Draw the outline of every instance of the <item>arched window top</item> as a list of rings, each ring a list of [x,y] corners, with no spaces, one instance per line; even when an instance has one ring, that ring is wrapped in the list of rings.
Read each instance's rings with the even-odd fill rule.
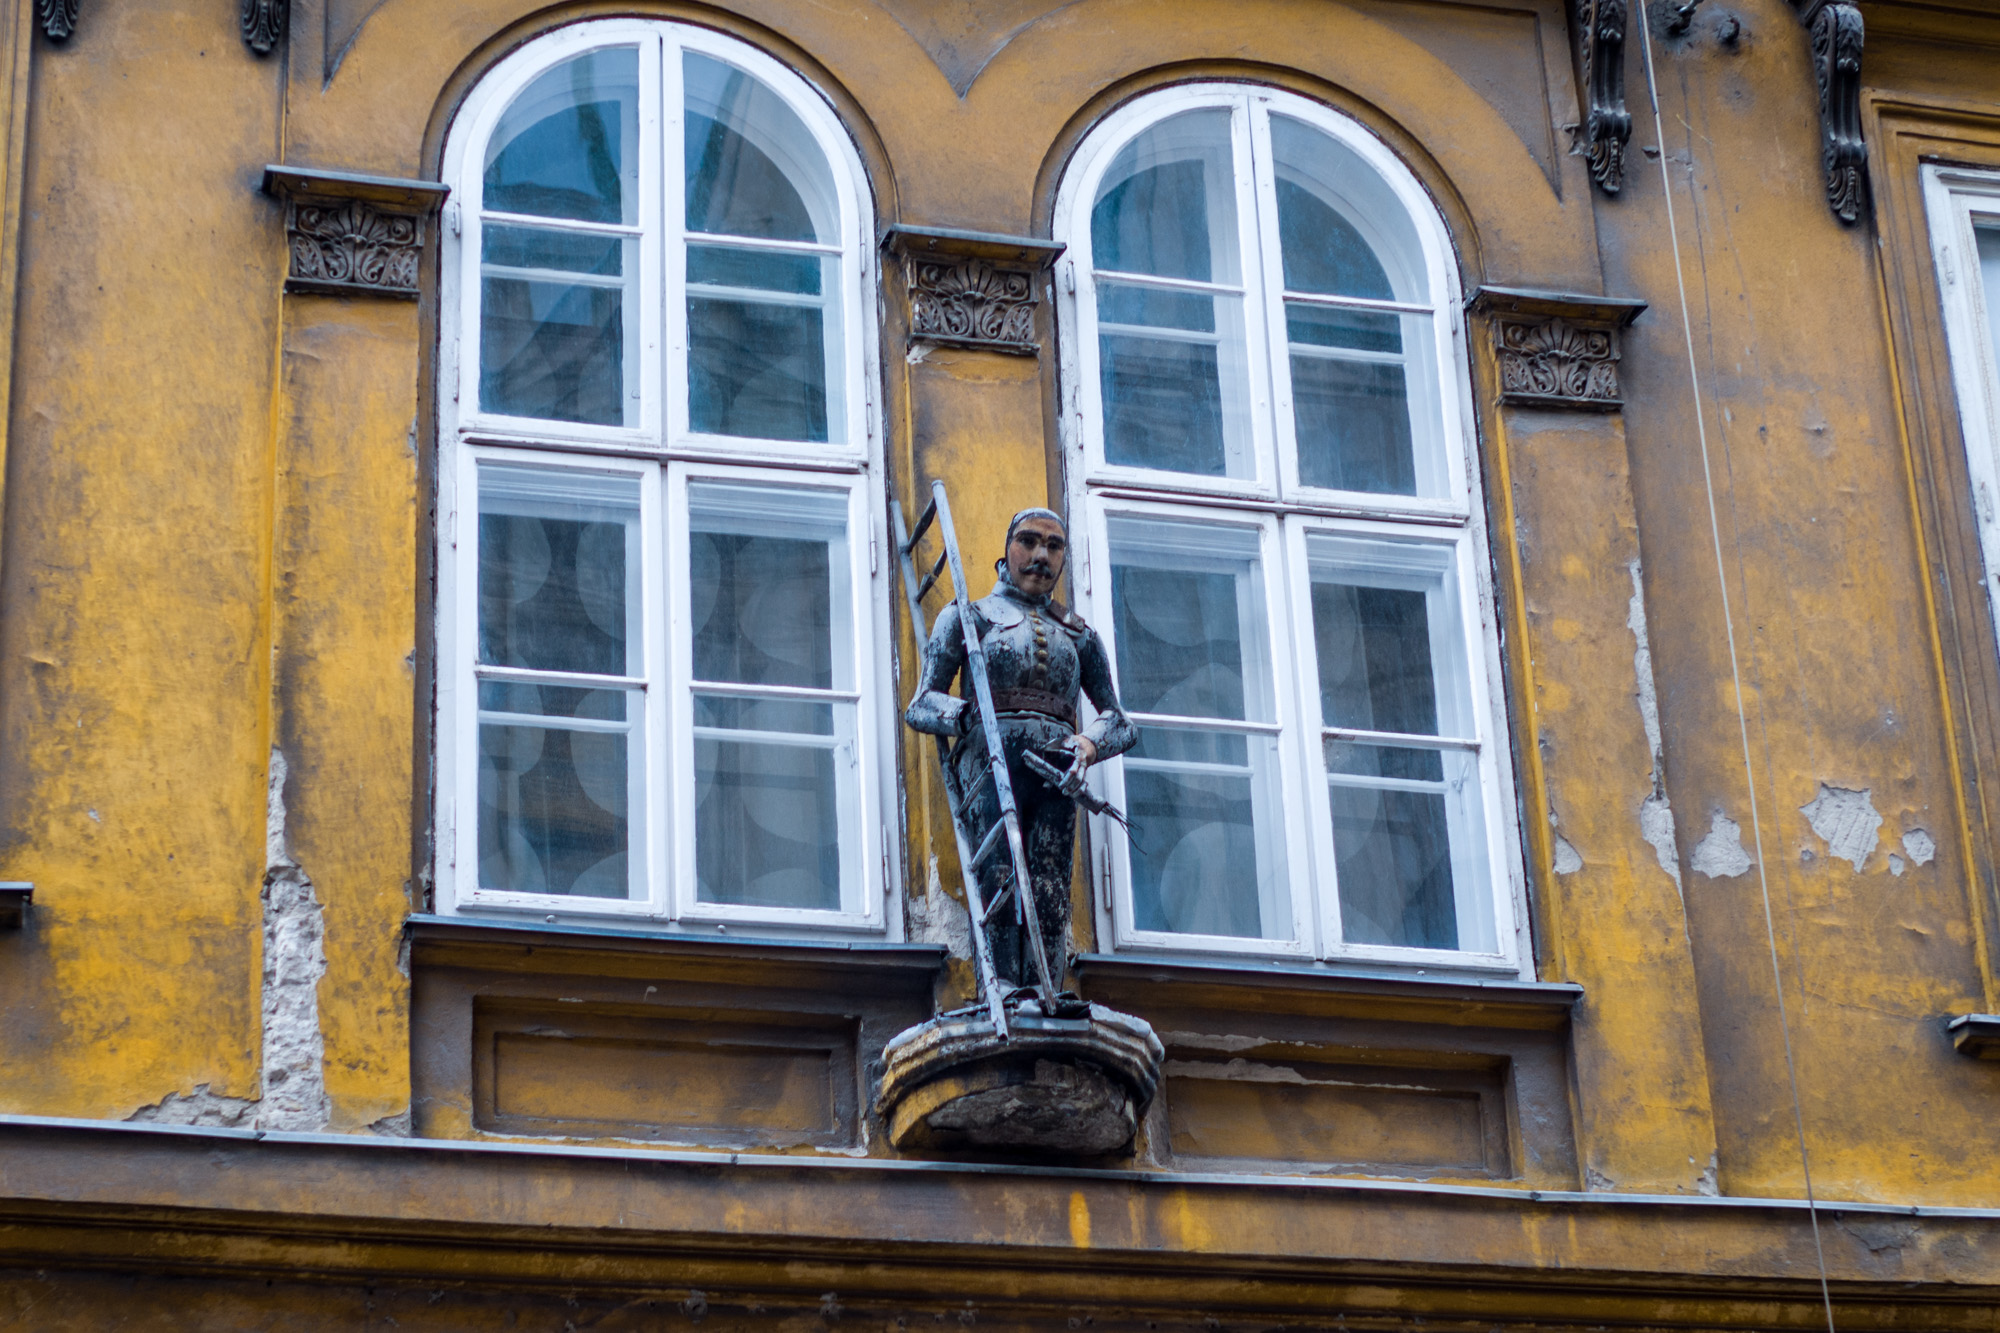
[[[1139,98],[1108,116],[1079,149],[1059,191],[1056,224],[1078,274],[1077,328],[1069,364],[1092,476],[1172,474],[1176,483],[1258,494],[1340,492],[1407,497],[1419,508],[1466,509],[1462,352],[1453,315],[1458,277],[1443,222],[1410,171],[1365,128],[1334,110],[1281,90],[1244,84],[1181,85]]]
[[[458,263],[449,266],[448,291],[459,314],[457,416],[462,429],[532,437],[611,439],[735,455],[862,456],[867,437],[861,376],[874,333],[866,320],[872,225],[859,157],[824,97],[763,51],[709,30],[660,21],[617,19],[577,23],[528,44],[495,67],[469,97],[448,140],[445,166],[459,220]]]

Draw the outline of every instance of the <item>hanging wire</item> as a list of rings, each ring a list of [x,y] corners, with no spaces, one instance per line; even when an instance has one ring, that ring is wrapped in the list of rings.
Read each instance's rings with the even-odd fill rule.
[[[1799,1153],[1828,1333],[1837,1333],[1805,1133],[1802,1106],[1775,931],[1757,801],[1757,791],[1713,479],[1702,391],[1679,242],[1647,8],[1641,5],[1638,14],[1645,71],[1660,168],[1701,457],[1702,469],[1748,793],[1757,872]]]

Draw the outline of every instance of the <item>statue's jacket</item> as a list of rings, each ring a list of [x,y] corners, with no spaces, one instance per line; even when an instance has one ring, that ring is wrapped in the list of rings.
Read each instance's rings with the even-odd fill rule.
[[[1101,638],[1081,618],[1048,597],[1030,597],[1012,584],[1003,573],[992,594],[971,604],[984,648],[1004,745],[1012,761],[1029,748],[1066,767],[1065,741],[1079,730],[1079,694],[1089,699],[1097,715],[1080,733],[1095,744],[1099,761],[1124,753],[1137,743],[1138,731],[1118,703],[1109,660]],[[961,784],[975,778],[987,752],[968,682],[962,699],[949,692],[965,665],[966,652],[958,605],[954,602],[938,617],[926,650],[918,689],[904,717],[915,730],[962,740],[953,753],[953,763]]]

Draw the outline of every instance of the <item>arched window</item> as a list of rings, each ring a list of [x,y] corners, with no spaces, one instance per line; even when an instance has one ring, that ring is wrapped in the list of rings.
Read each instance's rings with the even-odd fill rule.
[[[1455,267],[1443,222],[1409,171],[1362,126],[1322,106],[1285,92],[1235,83],[1179,86],[1124,105],[1091,134],[1068,167],[1056,206],[1057,238],[1068,244],[1061,346],[1072,507],[1087,535],[1078,589],[1112,650],[1123,703],[1142,724],[1143,740],[1106,778],[1139,834],[1093,831],[1109,890],[1103,924],[1118,947],[1522,967],[1520,877]]]
[[[577,24],[525,46],[491,71],[464,104],[446,145],[448,209],[441,378],[437,865],[440,907],[648,915],[697,932],[743,921],[781,928],[880,928],[885,917],[886,592],[871,534],[882,526],[876,489],[863,483],[879,457],[866,382],[873,361],[869,195],[856,151],[823,97],[771,57],[714,32],[662,22],[611,20]]]

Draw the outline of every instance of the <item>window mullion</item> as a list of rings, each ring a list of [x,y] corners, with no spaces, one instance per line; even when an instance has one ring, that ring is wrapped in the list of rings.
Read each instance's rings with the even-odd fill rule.
[[[686,438],[689,431],[688,338],[686,288],[686,106],[683,49],[676,43],[663,40],[661,64],[662,131],[660,152],[655,156],[661,173],[661,188],[657,193],[664,214],[659,232],[664,280],[659,301],[666,333],[664,357],[656,359],[665,397],[665,442],[670,446]]]
[[[1293,408],[1275,170],[1268,106],[1262,98],[1251,98],[1250,151],[1249,172],[1254,192],[1255,206],[1247,232],[1254,233],[1253,266],[1246,271],[1246,285],[1252,289],[1254,306],[1251,321],[1263,343],[1268,381],[1268,434],[1275,487],[1281,495],[1290,493],[1297,485],[1296,434]]]

